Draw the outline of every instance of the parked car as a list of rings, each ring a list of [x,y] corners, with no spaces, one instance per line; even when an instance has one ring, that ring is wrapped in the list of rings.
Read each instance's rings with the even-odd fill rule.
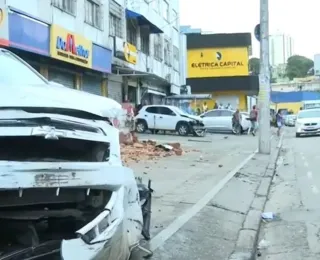
[[[204,113],[200,116],[203,120],[205,126],[208,132],[231,132],[235,133],[235,131],[232,124],[232,119],[233,115],[235,112],[234,110],[224,109],[215,109]],[[242,116],[241,127],[241,132],[246,131],[250,128],[251,124],[252,123],[248,120],[249,116],[249,113],[244,112],[240,112]]]
[[[302,135],[316,135],[320,134],[320,109],[309,109],[305,110],[301,110],[297,115],[296,126],[296,137],[300,137]]]
[[[204,136],[206,132],[202,119],[198,116],[190,115],[183,111],[179,108],[174,106],[162,105],[149,105],[141,108],[138,114],[135,118],[136,124],[136,131],[139,133],[143,133],[148,130],[157,131],[155,130],[173,131],[178,132],[179,135],[184,136],[191,134],[198,136]]]
[[[295,126],[296,119],[296,115],[286,115],[285,118],[285,125],[288,126]]]
[[[133,248],[138,247],[142,236],[149,237],[149,221],[145,213],[150,212],[150,197],[146,192],[150,187],[143,188],[136,180],[133,171],[122,164],[119,141],[119,130],[112,125],[111,120],[121,108],[120,104],[110,99],[67,88],[57,84],[52,84],[17,56],[6,50],[0,49],[0,68],[10,64],[9,68],[13,73],[1,73],[0,82],[1,87],[0,104],[0,167],[1,171],[0,182],[0,227],[2,235],[0,243],[1,259],[54,259],[73,260],[104,259],[127,260]],[[22,79],[16,75],[23,75]]]

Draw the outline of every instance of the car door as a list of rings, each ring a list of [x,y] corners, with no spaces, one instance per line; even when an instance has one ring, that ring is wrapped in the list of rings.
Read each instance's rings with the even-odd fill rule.
[[[221,114],[219,118],[221,127],[223,131],[232,131],[232,121],[233,111],[227,110],[221,110]]]
[[[155,106],[151,106],[146,108],[142,116],[146,120],[148,127],[148,129],[155,129],[156,117],[156,116],[158,113],[158,108]]]
[[[169,107],[161,106],[159,107],[158,108],[158,113],[156,116],[156,123],[157,129],[164,130],[171,130],[171,131],[175,130],[177,122],[178,122],[179,118],[175,112],[171,109]]]
[[[207,130],[216,131],[221,127],[219,124],[219,118],[221,113],[220,110],[212,110],[207,112],[202,115],[201,116],[202,120],[203,118],[203,122]]]

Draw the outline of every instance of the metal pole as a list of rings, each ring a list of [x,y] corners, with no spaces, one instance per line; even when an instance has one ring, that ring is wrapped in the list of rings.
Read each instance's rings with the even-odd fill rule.
[[[271,135],[270,122],[270,79],[269,56],[269,21],[268,4],[268,0],[260,0],[260,58],[260,67],[259,84],[260,86],[258,102],[259,102],[259,153],[266,154],[270,154],[271,146],[270,139]]]

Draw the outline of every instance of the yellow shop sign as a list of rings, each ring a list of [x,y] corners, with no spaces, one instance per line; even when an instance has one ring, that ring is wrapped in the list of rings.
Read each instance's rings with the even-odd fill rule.
[[[88,40],[82,36],[68,31],[63,28],[56,25],[51,25],[50,46],[50,53],[51,57],[57,59],[74,64],[80,66],[91,68],[92,66],[92,42]]]
[[[248,61],[249,60],[248,53],[248,49],[245,47],[241,48],[224,48],[218,49],[214,48],[208,49],[202,49],[188,50],[187,58],[188,60],[188,64],[187,68],[188,72],[188,78],[216,77],[235,76],[245,76],[249,74]]]

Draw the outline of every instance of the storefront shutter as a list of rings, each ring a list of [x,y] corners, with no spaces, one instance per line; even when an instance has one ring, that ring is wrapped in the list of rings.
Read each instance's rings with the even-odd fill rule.
[[[113,81],[109,80],[108,83],[108,97],[115,100],[116,101],[120,103],[122,103],[122,83],[120,82]]]
[[[49,81],[53,81],[60,84],[64,85],[65,87],[74,88],[75,88],[75,75],[64,71],[55,70],[50,68],[48,78],[49,76]]]
[[[93,94],[98,95],[102,95],[101,88],[101,83],[102,79],[101,77],[97,77],[90,75],[84,75],[82,79],[82,91],[84,91]]]

